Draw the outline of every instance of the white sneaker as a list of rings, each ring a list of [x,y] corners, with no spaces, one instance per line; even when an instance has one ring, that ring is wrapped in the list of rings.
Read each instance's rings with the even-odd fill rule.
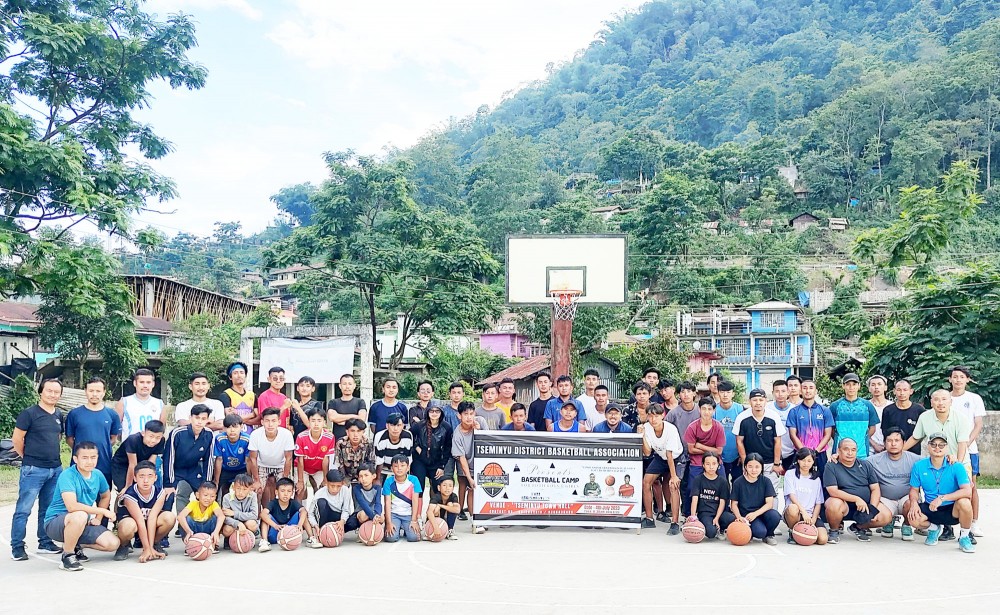
[[[307,540],[307,545],[311,548],[316,549],[320,549],[324,547],[317,538],[313,537]]]
[[[482,526],[472,526],[472,533],[475,534],[484,534],[487,530],[487,528]]]
[[[448,540],[458,540],[458,537],[455,535],[453,530],[449,530],[447,535],[446,538]]]
[[[271,546],[266,539],[262,539],[258,548],[258,551],[261,553],[267,552],[271,550]]]
[[[984,535],[978,524],[978,521],[973,521],[971,528],[971,534],[976,537],[983,537]]]

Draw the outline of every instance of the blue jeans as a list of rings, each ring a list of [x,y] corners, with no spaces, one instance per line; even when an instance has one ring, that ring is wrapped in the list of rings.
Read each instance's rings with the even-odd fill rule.
[[[37,500],[38,504],[37,527],[37,536],[39,545],[53,543],[44,530],[44,517],[55,493],[57,479],[62,471],[62,467],[45,468],[23,465],[20,472],[18,497],[12,522],[11,537],[11,549],[24,548],[28,521],[32,508]]]
[[[278,531],[266,525],[267,529],[267,541],[271,544],[278,544]],[[304,509],[300,509],[300,511],[295,513],[286,525],[289,526],[297,526],[300,518],[300,514],[304,514]]]
[[[410,515],[403,516],[392,514],[391,517],[394,528],[394,532],[385,534],[385,541],[392,543],[396,542],[405,536],[406,540],[410,542],[416,542],[420,540],[420,535],[411,527],[412,519]]]

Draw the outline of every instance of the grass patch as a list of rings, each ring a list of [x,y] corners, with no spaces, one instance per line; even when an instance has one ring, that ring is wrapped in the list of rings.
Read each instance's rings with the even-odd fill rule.
[[[1000,489],[1000,477],[988,475],[982,475],[978,477],[977,484],[977,488],[984,489]]]

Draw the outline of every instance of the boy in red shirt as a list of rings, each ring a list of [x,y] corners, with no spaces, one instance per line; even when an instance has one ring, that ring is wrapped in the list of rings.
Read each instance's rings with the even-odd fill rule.
[[[301,500],[305,500],[307,493],[306,476],[314,492],[326,485],[326,475],[330,466],[330,455],[335,451],[335,439],[331,432],[325,430],[326,424],[326,418],[322,408],[313,408],[307,414],[309,429],[299,434],[296,440],[295,459],[297,474],[297,497]]]

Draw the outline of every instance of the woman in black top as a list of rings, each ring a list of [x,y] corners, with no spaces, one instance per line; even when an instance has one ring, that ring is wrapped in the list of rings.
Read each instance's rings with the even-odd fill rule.
[[[452,475],[454,471],[454,460],[452,456],[452,440],[453,432],[451,428],[443,419],[443,410],[438,406],[431,406],[426,411],[426,420],[419,422],[414,432],[414,446],[413,461],[410,472],[424,486],[427,478],[431,479],[434,486],[443,477]]]
[[[692,498],[691,507],[693,514],[702,524],[705,528],[705,536],[710,539],[718,537],[723,539],[725,530],[735,520],[735,516],[727,509],[727,503],[730,497],[729,483],[727,477],[717,474],[721,463],[718,455],[712,452],[703,454],[703,468],[704,472],[693,479],[691,487]]]
[[[737,519],[750,525],[754,539],[762,539],[769,544],[776,544],[774,533],[781,520],[780,514],[773,507],[776,495],[771,481],[760,479],[764,464],[761,456],[756,453],[750,453],[745,458],[743,475],[734,481],[731,494],[731,508]]]

